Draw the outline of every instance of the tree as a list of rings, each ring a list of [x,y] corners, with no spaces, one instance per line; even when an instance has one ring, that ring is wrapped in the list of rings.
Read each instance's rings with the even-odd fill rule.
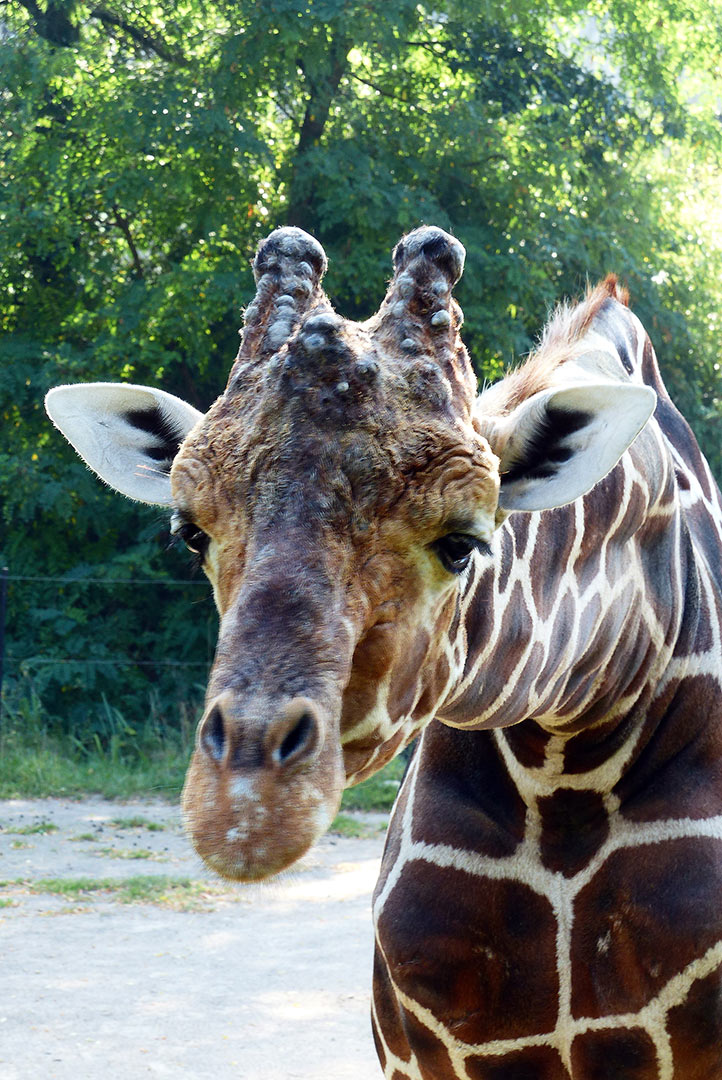
[[[163,517],[105,493],[53,434],[40,405],[46,387],[60,382],[108,378],[155,383],[205,409],[220,388],[237,346],[238,309],[254,292],[248,264],[258,240],[279,223],[296,223],[318,235],[330,255],[329,291],[344,315],[366,317],[378,303],[389,271],[389,249],[402,232],[424,221],[450,228],[468,247],[467,270],[458,292],[467,319],[465,335],[481,376],[493,378],[531,345],[551,304],[614,269],[629,283],[635,308],[652,333],[668,382],[719,473],[722,469],[717,335],[722,274],[718,200],[721,13],[700,0],[597,1],[591,8],[575,0],[517,0],[508,6],[446,0],[429,8],[404,0],[390,6],[365,0],[240,0],[129,0],[99,4],[54,0],[24,0],[4,8],[0,53],[5,148],[0,165],[0,327],[2,331],[0,493],[5,531],[0,553],[16,575],[152,578],[186,573],[178,555],[165,562]],[[211,617],[188,618],[188,595],[169,600],[162,620],[137,590],[73,589],[50,599],[37,586],[13,584],[13,657],[186,658],[203,667],[214,632]],[[142,719],[149,691],[186,695],[190,684],[153,667],[118,668],[95,665],[91,700],[104,689]],[[88,665],[26,665],[49,710],[75,726],[88,722]]]

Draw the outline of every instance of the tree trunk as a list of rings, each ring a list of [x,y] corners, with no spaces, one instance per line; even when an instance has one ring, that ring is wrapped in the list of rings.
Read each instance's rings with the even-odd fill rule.
[[[308,94],[305,111],[292,164],[289,186],[290,195],[286,218],[286,223],[310,230],[318,223],[315,211],[312,171],[307,160],[310,152],[319,144],[325,128],[333,102],[342,78],[347,69],[347,58],[352,42],[338,31],[330,40],[324,63],[311,72],[303,57],[297,62],[303,72]]]

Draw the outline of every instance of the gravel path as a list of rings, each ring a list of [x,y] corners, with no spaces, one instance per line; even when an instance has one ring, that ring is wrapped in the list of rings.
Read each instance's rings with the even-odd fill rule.
[[[177,809],[161,803],[118,804],[103,801],[17,800],[0,803],[0,1080],[134,1080],[145,1075],[193,1080],[372,1080],[379,1076],[368,1017],[372,956],[370,899],[384,839],[377,820],[366,821],[367,838],[327,837],[285,877],[261,886],[228,886],[204,871],[181,832]]]

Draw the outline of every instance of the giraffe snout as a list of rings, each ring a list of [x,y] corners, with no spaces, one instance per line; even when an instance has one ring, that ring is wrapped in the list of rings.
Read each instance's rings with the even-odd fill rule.
[[[320,752],[323,740],[322,725],[318,708],[310,699],[302,697],[294,698],[275,710],[270,719],[239,716],[233,696],[229,691],[221,694],[212,702],[199,726],[198,735],[198,750],[219,767],[234,772],[258,769],[292,770],[312,763]]]
[[[283,869],[299,858],[330,824],[338,809],[346,776],[336,717],[311,698],[300,696],[249,701],[228,688],[211,699],[199,727],[195,750],[188,771],[182,799],[185,826],[198,853],[211,868],[228,878],[247,881],[262,879]]]

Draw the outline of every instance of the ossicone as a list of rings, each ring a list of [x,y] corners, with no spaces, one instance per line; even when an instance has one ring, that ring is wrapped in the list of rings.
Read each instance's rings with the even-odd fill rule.
[[[313,285],[317,285],[327,270],[327,259],[324,249],[316,239],[301,229],[289,226],[276,229],[259,244],[253,263],[254,276],[257,283],[263,275],[270,274],[281,279],[289,277],[309,278]]]
[[[452,286],[459,280],[463,272],[466,251],[462,244],[455,238],[438,227],[424,226],[411,232],[401,239],[394,249],[393,254],[394,268],[397,274],[407,271],[413,276],[430,263],[440,271]]]

